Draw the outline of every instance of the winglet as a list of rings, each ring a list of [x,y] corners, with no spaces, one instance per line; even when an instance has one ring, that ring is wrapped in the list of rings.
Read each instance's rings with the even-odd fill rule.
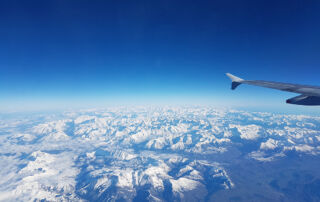
[[[244,80],[229,73],[226,73],[226,75],[230,78],[232,82],[231,89],[233,90],[237,88],[237,86],[239,86]]]

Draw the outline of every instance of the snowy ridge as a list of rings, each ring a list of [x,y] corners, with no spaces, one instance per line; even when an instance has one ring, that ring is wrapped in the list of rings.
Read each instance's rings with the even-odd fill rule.
[[[23,200],[76,201],[86,200],[97,201],[108,199],[114,201],[121,199],[128,201],[140,200],[161,201],[188,200],[192,201],[207,200],[212,195],[221,190],[229,190],[237,186],[228,172],[228,157],[239,153],[249,159],[266,163],[284,158],[289,154],[320,155],[320,118],[301,115],[278,115],[270,113],[247,112],[234,110],[223,110],[205,107],[114,107],[116,108],[73,111],[53,116],[36,116],[27,120],[1,120],[0,125],[1,134],[0,139],[1,154],[0,163],[1,168],[0,200],[7,201]]]

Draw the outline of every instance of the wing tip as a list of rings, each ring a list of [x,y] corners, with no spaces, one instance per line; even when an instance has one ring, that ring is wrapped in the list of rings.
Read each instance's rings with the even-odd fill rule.
[[[226,73],[226,77],[227,75],[232,81],[233,82],[239,82],[244,81],[244,80],[230,73]]]
[[[227,75],[231,80],[232,81],[231,85],[231,89],[234,90],[240,85],[243,80],[244,82],[244,80],[240,78],[229,73],[226,73],[226,77]]]

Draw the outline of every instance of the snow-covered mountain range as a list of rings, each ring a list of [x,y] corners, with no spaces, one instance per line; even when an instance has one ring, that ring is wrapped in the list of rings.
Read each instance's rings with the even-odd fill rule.
[[[280,164],[283,168],[293,162],[299,162],[303,159],[316,158],[304,163],[315,163],[298,173],[313,173],[311,178],[300,182],[314,185],[319,179],[320,172],[314,173],[319,164],[315,161],[320,153],[320,117],[301,115],[284,115],[268,113],[242,111],[227,109],[217,109],[210,107],[117,107],[102,109],[71,111],[60,113],[2,114],[0,121],[0,201],[30,201],[37,200],[60,201],[210,201],[215,199],[228,200],[245,200],[243,193],[250,186],[244,179],[250,179],[237,173],[237,168],[242,169],[242,174],[257,175],[257,169],[271,167]],[[268,186],[267,191],[285,201],[291,199],[282,188],[286,186],[283,181],[272,182],[276,174],[272,172],[269,179],[261,179],[261,187]],[[261,201],[268,200],[262,192]],[[244,167],[244,162],[251,165],[253,167]],[[320,199],[312,195],[312,199]],[[226,198],[230,192],[230,198]]]

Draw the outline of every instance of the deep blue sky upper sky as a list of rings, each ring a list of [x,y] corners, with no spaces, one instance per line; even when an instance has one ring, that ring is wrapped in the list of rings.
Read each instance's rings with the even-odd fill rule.
[[[248,79],[270,80],[295,83],[319,85],[320,61],[320,1],[274,0],[247,0],[179,1],[166,0],[154,1],[66,1],[62,0],[20,1],[5,0],[0,2],[0,90],[1,108],[36,105],[34,106],[73,103],[106,102],[110,103],[151,102],[183,102],[232,103],[238,100],[244,104],[255,103],[279,103],[282,107],[286,98],[296,95],[254,87],[242,86],[234,92],[230,91],[229,80],[223,73],[229,72]]]

